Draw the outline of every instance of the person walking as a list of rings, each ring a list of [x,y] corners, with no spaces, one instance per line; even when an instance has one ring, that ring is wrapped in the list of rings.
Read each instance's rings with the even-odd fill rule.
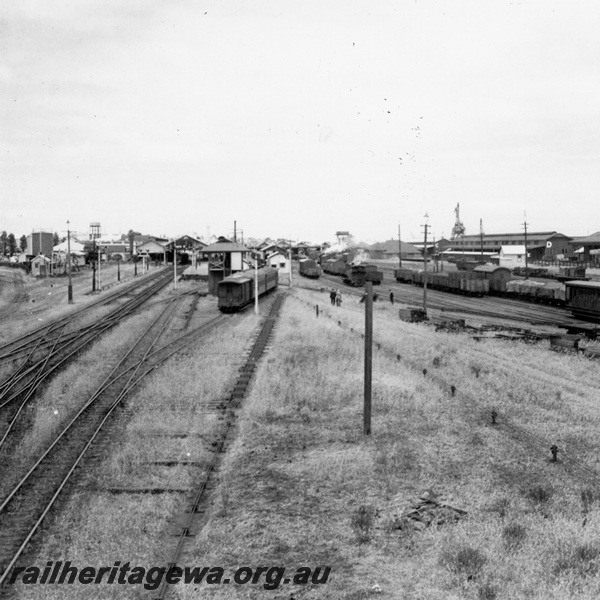
[[[331,305],[335,305],[336,301],[336,292],[333,288],[330,292],[330,301]]]
[[[336,306],[340,307],[342,303],[342,295],[340,290],[337,290],[335,301],[336,301]]]
[[[392,290],[390,290],[389,294],[389,298],[392,305],[394,304],[394,294]]]

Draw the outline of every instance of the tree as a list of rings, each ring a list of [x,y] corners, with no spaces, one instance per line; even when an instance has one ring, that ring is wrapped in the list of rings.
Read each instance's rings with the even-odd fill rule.
[[[22,235],[20,238],[19,243],[20,248],[22,252],[25,252],[27,248],[27,237],[26,235]]]
[[[55,232],[53,234],[53,246],[55,246],[59,244],[60,243],[60,239],[58,234],[59,233]]]
[[[8,249],[8,236],[6,231],[2,231],[0,235],[0,240],[1,250],[2,256],[6,256]]]
[[[16,253],[17,248],[17,244],[15,236],[12,232],[8,236],[8,242],[9,256],[11,256]]]

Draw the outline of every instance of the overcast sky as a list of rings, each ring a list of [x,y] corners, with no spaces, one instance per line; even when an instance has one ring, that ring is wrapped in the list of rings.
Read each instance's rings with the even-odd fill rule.
[[[486,232],[521,231],[525,210],[530,231],[555,230],[574,236],[600,231],[600,4],[597,0],[343,0],[328,2],[317,0],[1,0],[0,7],[0,229],[20,235],[39,228],[65,233],[67,219],[75,231],[87,232],[91,221],[101,222],[103,233],[125,233],[130,229],[167,237],[187,233],[232,235],[234,219],[246,237],[282,237],[315,242],[333,240],[336,230],[349,230],[358,240],[381,241],[397,236],[399,222],[404,240],[420,238],[426,212],[433,235],[450,237],[457,202],[468,233],[478,233],[480,217]]]

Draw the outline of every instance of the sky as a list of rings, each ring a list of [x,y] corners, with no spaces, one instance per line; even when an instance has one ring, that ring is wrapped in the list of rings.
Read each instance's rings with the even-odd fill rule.
[[[3,0],[0,6],[0,229],[19,236],[40,229],[66,235],[66,227],[85,235],[91,222],[99,222],[105,235],[134,231],[170,237],[187,234],[232,236],[235,220],[239,236],[315,242],[333,241],[337,230],[349,231],[357,241],[373,242],[397,238],[399,225],[403,241],[421,239],[426,221],[430,237],[451,236],[457,203],[467,234],[479,233],[481,219],[485,233],[530,231],[554,231],[576,236],[600,231],[600,4],[595,0],[338,0],[168,0]]]

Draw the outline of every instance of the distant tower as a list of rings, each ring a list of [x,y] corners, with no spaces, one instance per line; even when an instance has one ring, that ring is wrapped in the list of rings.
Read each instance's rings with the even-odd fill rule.
[[[101,236],[101,224],[98,222],[93,222],[91,223],[90,224],[90,228],[89,239],[92,240],[99,239]]]
[[[458,237],[464,235],[466,230],[463,224],[460,219],[459,208],[459,202],[454,210],[456,217],[454,227],[452,228],[451,241]]]
[[[336,234],[338,244],[345,244],[349,243],[350,235],[351,234],[347,231],[337,231]]]

